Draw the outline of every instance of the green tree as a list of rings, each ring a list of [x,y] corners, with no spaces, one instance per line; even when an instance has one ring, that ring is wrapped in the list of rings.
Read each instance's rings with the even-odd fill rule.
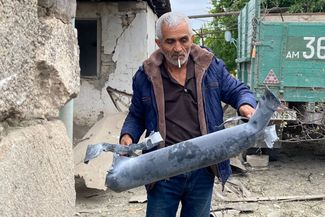
[[[303,0],[262,0],[261,3],[262,7],[266,8],[279,7],[287,7],[289,8],[289,12],[294,13],[301,13],[320,12],[324,12],[325,8],[325,0],[313,0],[309,1]]]
[[[224,31],[230,31],[233,38],[237,38],[237,16],[235,15],[233,16],[227,16],[215,18],[212,22],[207,25],[204,31],[205,39],[205,46],[209,47],[214,53],[217,57],[223,59],[228,69],[231,73],[235,73],[236,65],[235,60],[237,56],[236,49],[235,45],[225,41],[224,36]],[[238,11],[244,7],[249,0],[236,0],[232,1],[226,0],[212,0],[212,5],[213,5],[212,9],[209,13],[216,13],[234,11]]]
[[[237,16],[225,16],[216,18],[204,28],[203,32],[205,37],[204,45],[212,49],[216,56],[224,60],[227,67],[230,72],[234,73],[236,68],[235,58],[237,57],[236,48],[234,45],[229,43],[224,40],[224,32],[229,30],[232,34],[232,37],[236,39],[238,38],[237,23]],[[276,7],[287,7],[290,13],[320,12],[325,12],[325,0],[315,0],[311,1],[301,0],[261,0],[261,9],[268,9]],[[215,13],[236,11],[240,11],[245,5],[249,0],[212,0],[212,8],[210,13]]]

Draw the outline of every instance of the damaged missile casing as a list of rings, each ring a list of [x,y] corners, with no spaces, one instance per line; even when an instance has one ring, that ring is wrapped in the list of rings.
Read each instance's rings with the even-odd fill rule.
[[[122,145],[118,144],[103,143],[95,144],[88,145],[86,152],[86,155],[84,161],[86,164],[91,160],[95,158],[100,155],[103,151],[107,152],[109,151],[120,154],[131,155],[135,155],[134,151],[139,150],[147,150],[152,148],[156,146],[161,142],[163,141],[163,140],[159,132],[152,132],[151,134],[140,143],[136,144],[131,144],[127,146]]]
[[[190,171],[215,164],[235,156],[244,150],[254,145],[256,141],[264,132],[264,130],[267,126],[272,115],[280,104],[279,100],[267,89],[264,95],[259,102],[258,106],[254,114],[248,122],[234,127],[222,130],[202,136],[185,141],[132,158],[121,156],[115,154],[112,166],[106,177],[106,186],[117,192],[121,192],[129,189],[177,175]]]

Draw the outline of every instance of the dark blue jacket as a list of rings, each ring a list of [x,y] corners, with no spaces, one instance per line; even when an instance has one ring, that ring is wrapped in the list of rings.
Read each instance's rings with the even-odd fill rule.
[[[223,112],[221,102],[229,104],[234,108],[238,110],[241,105],[248,104],[255,108],[256,102],[254,95],[247,86],[230,75],[226,69],[222,61],[214,57],[212,53],[196,45],[192,45],[190,54],[194,62],[197,91],[198,113],[200,128],[202,135],[213,132],[223,123]],[[144,130],[147,136],[153,131],[159,131],[164,139],[166,138],[165,119],[164,96],[160,67],[163,61],[163,56],[159,49],[146,60],[133,77],[133,95],[129,111],[121,131],[121,136],[128,133],[132,138],[134,143],[137,143]],[[217,167],[211,167],[214,172],[221,180],[223,185],[230,175],[231,171],[229,160],[227,160],[218,164]],[[163,149],[164,144],[158,146]]]

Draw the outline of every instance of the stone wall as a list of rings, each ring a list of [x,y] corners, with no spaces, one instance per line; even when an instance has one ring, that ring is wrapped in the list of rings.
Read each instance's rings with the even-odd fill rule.
[[[70,0],[0,0],[0,123],[0,217],[17,216],[73,216],[75,199],[73,171],[73,163],[72,146],[67,136],[65,127],[58,119],[59,110],[65,103],[78,94],[79,88],[79,59],[76,32],[71,21],[75,17],[76,1]]]
[[[66,134],[66,129],[61,121],[35,121],[32,125],[29,121],[30,126],[21,126],[11,130],[0,142],[0,208],[0,216],[5,217],[9,216],[16,217],[41,217],[60,216],[64,217],[73,216],[75,203],[74,178],[73,180],[74,169],[72,163],[72,152],[71,145]]]
[[[28,119],[39,118],[57,117],[59,108],[78,92],[79,87],[78,50],[76,38],[76,32],[71,24],[67,24],[54,16],[56,10],[48,10],[45,14],[39,11],[47,10],[42,7],[37,5],[37,0],[27,0],[17,1],[1,0],[2,5],[0,23],[0,32],[1,36],[0,45],[1,52],[0,61],[0,121],[10,118]],[[64,0],[51,0],[54,2],[59,2]],[[37,15],[45,15],[40,17]]]

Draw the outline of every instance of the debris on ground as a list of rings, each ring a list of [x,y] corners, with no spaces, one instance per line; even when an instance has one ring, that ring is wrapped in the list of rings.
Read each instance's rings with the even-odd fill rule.
[[[106,116],[96,123],[86,134],[80,142],[74,148],[75,176],[77,180],[76,182],[85,182],[85,185],[89,188],[97,189],[106,190],[105,182],[106,174],[112,163],[113,157],[113,153],[109,152],[104,152],[97,158],[86,164],[84,162],[85,155],[88,145],[91,144],[103,143],[103,142],[115,144],[119,142],[119,136],[122,125],[127,113],[117,113],[115,114],[110,114]]]
[[[145,194],[141,194],[143,195],[137,195],[133,196],[129,199],[129,203],[143,203],[147,202],[147,195]]]
[[[325,175],[324,171],[325,165],[325,156],[321,155],[314,155],[314,149],[304,148],[307,146],[296,146],[291,144],[288,147],[283,149],[280,154],[277,161],[272,161],[268,162],[268,166],[261,170],[256,169],[246,162],[242,163],[240,158],[234,160],[232,166],[237,168],[241,168],[239,173],[234,173],[227,183],[223,192],[221,190],[221,186],[220,181],[216,180],[213,196],[211,211],[211,216],[218,217],[216,216],[268,217],[297,217],[324,216],[325,210]],[[91,189],[86,186],[82,189],[77,189],[76,216],[87,217],[119,216],[124,217],[141,217],[145,216],[146,206],[146,191],[144,187],[140,187],[119,193],[114,192],[109,189],[102,191]],[[106,122],[117,124],[117,120],[106,120]],[[105,126],[104,134],[112,129]],[[104,177],[108,168],[103,168],[104,173]],[[88,132],[88,137],[95,133]],[[95,132],[101,132],[97,128]]]

